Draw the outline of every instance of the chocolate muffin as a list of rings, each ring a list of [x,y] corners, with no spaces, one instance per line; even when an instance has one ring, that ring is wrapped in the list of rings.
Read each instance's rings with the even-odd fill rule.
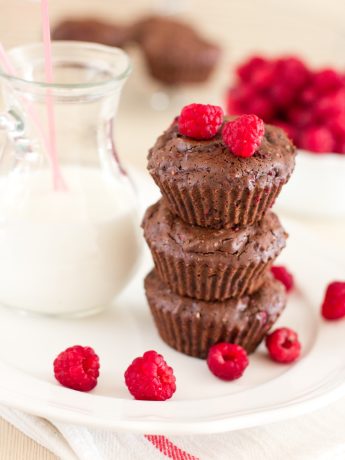
[[[85,18],[83,19],[67,19],[62,21],[55,26],[52,31],[52,38],[55,40],[63,40],[82,41],[93,42],[122,48],[130,41],[132,40],[133,31],[132,27],[116,24],[112,24],[105,21],[91,18]]]
[[[228,342],[241,345],[249,353],[253,353],[282,312],[286,303],[286,293],[283,285],[268,273],[262,286],[256,293],[236,299],[230,299],[226,301],[212,303],[179,296],[171,291],[168,286],[164,284],[154,270],[145,278],[145,287],[147,299],[157,328],[161,337],[168,345],[185,354],[201,358],[206,358],[209,349],[213,344],[221,342]]]
[[[295,148],[282,129],[269,125],[265,125],[265,133],[260,146],[252,157],[244,158],[233,155],[221,139],[221,129],[214,138],[207,140],[196,140],[181,135],[178,130],[177,118],[168,129],[158,139],[148,155],[148,170],[166,198],[172,211],[189,224],[215,228],[238,225],[242,226],[251,225],[261,220],[268,209],[272,206],[282,187],[289,179],[295,164]]]
[[[143,222],[144,235],[152,254],[157,271],[161,279],[177,294],[207,301],[224,300],[230,297],[239,297],[247,293],[252,293],[260,287],[264,280],[263,274],[270,266],[285,246],[287,235],[274,212],[268,212],[260,222],[250,226],[235,229],[227,228],[217,230],[189,225],[173,214],[163,199],[147,209]]]
[[[174,85],[190,83],[198,83],[206,81],[211,74],[219,60],[221,52],[219,46],[204,39],[189,25],[179,21],[157,16],[153,16],[139,21],[133,26],[135,39],[140,45],[143,51],[149,73],[156,79],[167,85]]]

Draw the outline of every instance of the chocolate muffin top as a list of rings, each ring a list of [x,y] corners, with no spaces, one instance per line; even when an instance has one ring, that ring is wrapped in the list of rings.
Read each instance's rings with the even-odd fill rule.
[[[240,329],[242,318],[245,323],[250,315],[255,315],[261,312],[269,317],[277,315],[284,309],[286,302],[286,292],[284,286],[278,281],[274,279],[272,275],[268,273],[262,286],[258,291],[253,294],[244,296],[238,299],[233,298],[217,302],[207,302],[177,295],[172,292],[169,287],[164,284],[157,275],[155,270],[152,270],[145,279],[145,287],[148,299],[158,304],[160,309],[165,310],[169,310],[172,314],[180,316],[188,315],[186,316],[206,319],[208,317],[219,324],[236,323]]]
[[[63,20],[54,27],[52,31],[52,38],[55,40],[72,40],[92,42],[98,43],[110,46],[123,47],[130,41],[132,40],[133,32],[132,27],[124,25],[110,23],[103,20],[92,18],[88,18],[74,19],[73,18]]]
[[[148,36],[159,34],[164,34],[172,36],[178,33],[182,33],[184,37],[191,36],[196,36],[197,34],[193,27],[186,23],[169,17],[156,15],[151,15],[149,16],[143,17],[136,21],[133,25],[134,34],[134,38],[139,44],[143,44],[146,40]]]
[[[234,155],[223,142],[220,130],[214,138],[207,140],[197,140],[181,135],[178,130],[177,117],[169,128],[158,138],[154,146],[150,149],[148,157],[148,171],[155,176],[160,176],[161,181],[168,177],[183,180],[186,185],[192,186],[199,183],[208,183],[215,187],[246,187],[251,191],[258,185],[263,188],[275,182],[279,183],[283,180],[288,180],[294,168],[296,151],[294,146],[282,129],[271,125],[265,125],[265,133],[260,146],[252,157],[242,158]]]
[[[171,212],[163,199],[147,209],[143,221],[144,236],[150,247],[160,251],[170,252],[176,256],[183,257],[186,262],[197,259],[204,261],[211,258],[219,263],[244,266],[251,263],[266,262],[278,255],[285,246],[287,235],[280,223],[279,219],[273,212],[269,211],[260,222],[250,226],[239,228],[223,228],[218,230],[189,225]]]

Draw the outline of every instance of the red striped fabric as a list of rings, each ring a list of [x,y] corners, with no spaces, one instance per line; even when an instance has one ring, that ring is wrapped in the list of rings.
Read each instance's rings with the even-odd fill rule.
[[[169,458],[173,460],[201,460],[197,457],[192,455],[185,451],[181,449],[173,443],[166,437],[161,435],[145,435],[145,438],[163,454]]]

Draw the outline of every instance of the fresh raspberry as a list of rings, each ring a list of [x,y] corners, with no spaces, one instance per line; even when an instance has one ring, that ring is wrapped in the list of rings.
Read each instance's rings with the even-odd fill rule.
[[[314,116],[310,109],[306,107],[304,107],[298,104],[294,105],[293,105],[286,111],[287,117],[288,119],[291,124],[297,128],[304,128],[305,126],[309,126],[310,124],[314,122]]]
[[[327,121],[327,125],[336,139],[345,140],[345,112],[343,112],[336,116],[331,118]]]
[[[321,97],[317,100],[313,109],[318,120],[322,122],[327,120],[330,117],[337,116],[343,112],[345,107],[345,89],[341,89],[325,96]]]
[[[315,127],[306,128],[301,134],[299,139],[300,147],[303,149],[311,151],[317,153],[333,152],[335,147],[334,137],[328,128],[324,127],[315,126]]]
[[[223,111],[221,107],[212,105],[197,104],[193,103],[184,107],[182,110],[178,120],[178,127],[180,134],[196,139],[210,139],[216,135],[223,122]]]
[[[163,357],[155,351],[146,351],[142,357],[137,357],[127,369],[125,373],[125,381],[129,391],[136,400],[152,400],[163,401],[171,398],[176,390],[176,380],[171,367],[169,367]]]
[[[295,56],[285,56],[273,59],[267,59],[260,56],[254,56],[237,69],[238,80],[228,92],[227,97],[227,108],[229,114],[255,114],[267,123],[275,124],[279,121],[291,127],[290,136],[299,148],[303,148],[315,153],[326,153],[330,152],[345,153],[345,138],[343,134],[343,128],[338,129],[335,123],[332,127],[332,120],[345,114],[345,76],[333,69],[327,68],[316,71],[309,69],[304,62]]]
[[[239,66],[236,71],[241,80],[246,82],[251,80],[253,75],[256,71],[261,70],[261,69],[266,67],[268,60],[261,56],[254,56]]]
[[[270,122],[274,114],[274,108],[271,101],[266,96],[257,95],[248,102],[244,108],[241,113],[248,114],[254,114],[258,117],[267,122]]]
[[[321,311],[323,317],[328,320],[334,320],[339,319],[345,316],[345,282],[336,281],[329,284],[326,290],[325,296],[322,304]]]
[[[242,114],[244,110],[246,110],[247,105],[256,97],[255,90],[251,85],[247,84],[242,84],[230,89],[227,96],[227,112],[230,114]]]
[[[301,103],[309,105],[310,104],[317,100],[317,99],[319,96],[314,86],[312,84],[311,86],[307,85],[300,93],[298,98]]]
[[[268,64],[262,67],[261,67],[254,72],[253,72],[250,80],[250,84],[257,90],[261,91],[270,88],[274,83],[274,79],[273,66],[270,62]]]
[[[240,116],[234,120],[226,123],[225,124],[222,131],[222,137],[225,144],[227,145],[234,155],[242,157],[248,157],[253,156],[256,150],[260,144],[264,135],[264,125],[263,120],[252,114],[250,115],[244,115]]]
[[[287,135],[291,140],[294,140],[296,135],[296,131],[292,125],[286,122],[285,122],[278,120],[274,120],[273,119],[272,124],[279,127],[283,129]]]
[[[282,109],[291,105],[295,98],[296,92],[294,88],[290,86],[283,82],[278,82],[280,83],[273,84],[271,88],[270,87],[270,91],[269,98],[273,101],[274,105],[278,108]]]
[[[100,366],[99,362],[99,358],[92,348],[78,345],[68,348],[59,354],[54,361],[54,374],[56,378],[63,386],[80,391],[91,391],[97,384],[97,379],[99,375],[99,370]]]
[[[336,90],[342,88],[344,85],[343,76],[333,69],[329,68],[326,68],[319,71],[314,72],[313,77],[313,85],[316,91],[320,94],[324,94],[330,91]]]
[[[310,77],[310,73],[304,63],[298,58],[294,56],[288,56],[277,59],[275,63],[275,71],[278,82],[284,82],[291,88],[299,89],[305,85]]]
[[[241,346],[234,344],[223,342],[213,345],[209,350],[207,360],[208,367],[212,373],[220,379],[229,381],[237,379],[241,377],[249,363],[246,351]]]
[[[294,279],[292,274],[283,266],[272,266],[271,269],[272,275],[273,273],[274,278],[281,282],[285,287],[287,292],[289,292],[293,289],[294,285]]]
[[[298,339],[297,333],[290,329],[285,327],[276,329],[276,330],[267,336],[265,341],[270,357],[275,361],[281,363],[290,363],[294,361],[299,357],[301,350],[301,345]]]
[[[334,152],[335,152],[339,154],[345,154],[345,139],[341,139],[336,141]]]

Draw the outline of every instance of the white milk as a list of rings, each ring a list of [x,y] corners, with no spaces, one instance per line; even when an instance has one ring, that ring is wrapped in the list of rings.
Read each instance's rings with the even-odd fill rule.
[[[69,314],[82,313],[107,307],[129,279],[140,251],[139,245],[135,205],[133,198],[125,186],[105,180],[99,169],[74,167],[62,168],[62,174],[68,186],[68,192],[56,192],[52,190],[50,171],[30,174],[30,178],[23,184],[23,178],[14,176],[0,183],[0,305],[49,314]]]

